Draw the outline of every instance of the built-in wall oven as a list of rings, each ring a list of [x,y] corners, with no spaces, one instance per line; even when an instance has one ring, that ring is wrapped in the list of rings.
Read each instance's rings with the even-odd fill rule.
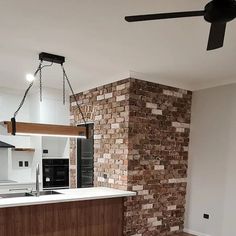
[[[69,188],[69,159],[43,159],[43,188],[46,189],[65,188]]]

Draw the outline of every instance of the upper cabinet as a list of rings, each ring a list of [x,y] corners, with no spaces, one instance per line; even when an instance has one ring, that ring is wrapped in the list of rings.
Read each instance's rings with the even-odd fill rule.
[[[43,157],[54,158],[69,158],[69,138],[53,137],[42,137],[42,141]]]

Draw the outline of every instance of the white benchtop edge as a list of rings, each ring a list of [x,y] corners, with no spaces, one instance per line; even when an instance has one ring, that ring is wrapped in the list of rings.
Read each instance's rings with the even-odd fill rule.
[[[48,204],[68,202],[79,201],[94,200],[114,198],[129,197],[135,196],[136,194],[135,192],[119,190],[110,188],[100,187],[95,187],[91,188],[70,189],[60,190],[56,190],[56,191],[61,193],[62,194],[34,197],[29,197],[7,198],[0,198],[0,208],[14,207],[23,206],[37,205],[44,204]]]

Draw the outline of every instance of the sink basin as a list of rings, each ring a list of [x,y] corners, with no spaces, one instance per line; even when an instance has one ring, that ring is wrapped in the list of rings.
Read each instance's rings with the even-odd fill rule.
[[[7,194],[0,194],[0,198],[9,198],[24,197],[28,197],[32,196],[30,197],[34,196],[30,193],[11,193]]]
[[[40,196],[53,195],[58,194],[62,194],[56,191],[50,190],[46,190],[44,191],[40,191]],[[33,193],[34,197],[36,194],[34,191]]]
[[[4,194],[0,194],[0,198],[10,198],[25,197],[32,197],[36,196],[36,193],[34,192],[32,193],[14,193]],[[48,191],[40,191],[40,196],[45,196],[49,195],[62,194],[56,191],[50,190],[46,190]]]

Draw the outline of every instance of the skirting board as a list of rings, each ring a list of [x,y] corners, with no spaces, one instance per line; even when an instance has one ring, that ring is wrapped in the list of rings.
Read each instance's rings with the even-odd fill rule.
[[[210,236],[212,235],[201,233],[202,232],[198,232],[188,229],[185,228],[184,231],[186,233],[192,234],[198,236]]]

